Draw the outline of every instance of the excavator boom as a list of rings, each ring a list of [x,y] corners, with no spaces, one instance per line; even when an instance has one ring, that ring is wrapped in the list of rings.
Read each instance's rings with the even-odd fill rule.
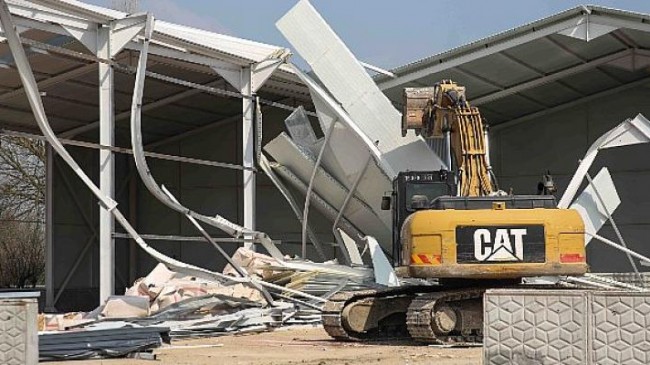
[[[445,139],[449,153],[449,159],[453,156],[458,174],[458,196],[488,196],[496,191],[487,154],[487,141],[484,124],[478,108],[470,106],[465,97],[465,88],[449,80],[444,80],[433,87],[419,88],[406,88],[404,92],[405,110],[402,123],[402,135],[411,130],[427,139]]]

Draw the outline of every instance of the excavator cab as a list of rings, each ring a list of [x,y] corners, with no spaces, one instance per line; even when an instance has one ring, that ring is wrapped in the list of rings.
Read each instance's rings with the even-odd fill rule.
[[[441,170],[437,171],[412,171],[400,172],[397,177],[393,180],[393,189],[390,195],[384,196],[382,202],[382,209],[392,211],[393,223],[392,231],[393,233],[393,246],[392,257],[394,266],[399,266],[402,260],[401,258],[402,250],[400,246],[401,232],[401,228],[409,215],[419,210],[428,209],[432,201],[439,197],[446,196],[453,196],[456,192],[456,187],[454,183],[453,175],[448,170]]]

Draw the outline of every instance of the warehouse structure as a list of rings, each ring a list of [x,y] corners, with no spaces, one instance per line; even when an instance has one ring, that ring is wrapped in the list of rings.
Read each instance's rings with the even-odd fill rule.
[[[558,187],[557,197],[561,196],[585,152],[598,137],[622,121],[642,113],[649,116],[650,105],[647,101],[650,94],[650,15],[592,6],[581,6],[395,69],[396,78],[377,78],[378,84],[397,106],[401,105],[402,88],[430,85],[442,79],[451,79],[466,86],[470,103],[478,107],[490,126],[491,158],[501,189],[519,194],[535,194],[543,173],[550,171]],[[650,254],[645,238],[650,230],[650,194],[646,187],[650,185],[650,146],[643,144],[600,152],[591,171],[593,176],[603,165],[609,168],[622,202],[614,216],[629,247],[644,255]],[[594,272],[627,272],[632,270],[630,263],[622,252],[595,242],[587,246],[588,262]],[[611,226],[607,225],[600,232],[611,239],[616,237]]]
[[[156,20],[150,47],[143,101],[143,142],[147,151],[156,151],[148,158],[154,176],[191,209],[210,215],[218,214],[249,228],[256,228],[283,242],[297,241],[301,228],[281,195],[255,168],[256,133],[268,140],[282,131],[284,118],[298,105],[310,106],[308,91],[282,63],[289,54],[288,50]],[[170,257],[212,269],[221,269],[223,262],[198,235],[185,218],[163,206],[144,188],[135,170],[130,148],[129,120],[136,64],[146,19],[142,14],[130,15],[77,2],[55,1],[7,1],[28,56],[52,127],[87,174],[97,182],[104,193],[115,197],[125,215],[153,246]],[[47,305],[61,309],[79,309],[96,305],[98,288],[103,286],[103,299],[117,287],[118,292],[151,269],[155,260],[136,248],[84,184],[63,161],[50,151],[47,166]],[[40,135],[7,44],[2,43],[3,66],[0,70],[2,122],[5,133],[27,132],[21,135]],[[228,237],[225,246],[231,254],[239,244]],[[259,105],[265,121],[255,117],[255,98],[259,98]],[[223,233],[213,229],[214,237],[224,237]],[[98,144],[117,148],[98,150]],[[290,254],[293,250],[285,244],[282,250]],[[189,241],[180,241],[176,236],[186,236]]]
[[[540,177],[549,168],[562,192],[579,159],[594,139],[621,121],[640,112],[650,114],[650,107],[644,100],[650,80],[650,16],[594,7],[580,7],[393,70],[397,78],[377,77],[377,82],[399,109],[403,87],[429,85],[447,77],[467,86],[470,101],[479,106],[491,126],[492,158],[502,189],[534,194]],[[143,102],[143,137],[153,175],[189,208],[210,215],[218,214],[248,228],[263,231],[279,242],[283,253],[299,253],[300,225],[281,193],[255,166],[257,150],[284,129],[284,119],[300,104],[312,111],[308,90],[283,63],[290,53],[285,49],[158,21],[154,22]],[[209,269],[220,269],[224,263],[196,233],[184,216],[165,207],[147,191],[136,172],[131,154],[129,123],[137,62],[148,17],[141,14],[126,14],[69,0],[6,0],[34,71],[50,123],[84,171],[98,183],[102,191],[117,200],[119,208],[148,243],[168,256]],[[155,259],[138,249],[65,162],[50,152],[47,167],[47,305],[63,310],[91,307],[114,291],[118,292],[151,269]],[[643,214],[650,201],[644,188],[650,181],[648,146],[640,145],[602,154],[598,162],[609,166],[623,202],[616,215],[628,244],[641,253],[648,254],[642,239],[650,227],[650,219]],[[40,135],[10,51],[4,42],[0,46],[0,106],[3,134]],[[593,243],[589,249],[589,260],[596,271],[630,271],[624,255]],[[313,211],[310,223],[323,242],[332,241],[326,220]],[[243,243],[211,229],[230,254]],[[255,110],[258,103],[264,120]],[[327,253],[334,258],[333,247]]]

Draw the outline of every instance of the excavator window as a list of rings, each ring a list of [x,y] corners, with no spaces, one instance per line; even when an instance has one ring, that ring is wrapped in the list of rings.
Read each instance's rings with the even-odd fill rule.
[[[405,187],[406,209],[407,211],[412,212],[416,210],[410,205],[410,203],[415,195],[426,196],[429,202],[436,198],[440,196],[449,195],[450,193],[449,185],[445,182],[431,182],[423,183],[407,182]]]

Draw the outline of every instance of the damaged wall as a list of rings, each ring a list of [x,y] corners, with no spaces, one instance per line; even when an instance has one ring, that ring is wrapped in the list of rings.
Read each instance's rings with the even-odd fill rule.
[[[210,215],[219,214],[239,224],[243,224],[241,171],[148,158],[148,162],[157,181],[169,188],[174,195],[191,209]],[[93,233],[85,222],[84,214],[94,228],[98,230],[98,203],[89,190],[70,172],[68,166],[57,158],[57,164],[61,166],[71,186],[69,191],[57,167],[54,170],[53,242],[54,248],[54,287],[57,294],[74,262]],[[257,229],[268,233],[271,238],[282,241],[280,248],[284,254],[299,255],[301,227],[285,199],[261,170],[257,177]],[[183,140],[158,147],[155,152],[237,164],[241,163],[241,122],[237,121],[225,124]],[[140,234],[200,236],[185,218],[168,208],[151,195],[134,171],[133,175],[137,182],[136,199],[136,220],[132,222]],[[78,269],[74,273],[56,305],[58,310],[82,310],[95,308],[97,301],[99,278],[98,240],[95,236]],[[207,242],[146,241],[165,254],[182,261],[215,270],[221,270],[226,263]],[[129,185],[126,179],[133,164],[131,155],[116,154],[116,196],[121,210],[129,217]],[[115,239],[116,294],[132,284],[129,274],[129,239]],[[263,145],[284,130],[284,120],[290,112],[267,107],[264,112]],[[98,151],[71,146],[70,151],[87,173],[96,180],[98,175]],[[310,221],[322,242],[332,242],[331,228],[317,210],[311,210]],[[158,262],[137,248],[136,278],[148,274]],[[117,129],[118,145],[128,146],[128,131]],[[203,226],[216,237],[228,237],[214,227]],[[225,242],[222,246],[231,255],[239,245]],[[316,260],[316,252],[308,244],[308,256]],[[327,254],[334,258],[335,252],[333,246],[326,245]],[[70,192],[73,191],[82,208],[81,213]],[[303,198],[296,194],[296,198],[301,202]],[[116,224],[117,231],[123,230]]]
[[[650,106],[647,102],[648,86],[640,86],[625,92],[577,104],[571,107],[509,127],[492,131],[492,159],[501,189],[507,191],[512,187],[516,194],[536,193],[537,184],[546,170],[550,170],[558,187],[558,200],[566,187],[581,158],[594,140],[619,123],[640,113],[650,116]],[[650,145],[643,144],[601,151],[590,171],[593,178],[603,165],[608,167],[622,202],[614,214],[614,218],[630,248],[644,255],[650,255],[650,249],[645,242],[650,226],[650,191],[645,187],[650,186]],[[593,272],[628,272],[632,269],[624,253],[593,240],[587,247],[588,261]],[[617,241],[611,226],[607,222],[600,232],[602,236]]]

